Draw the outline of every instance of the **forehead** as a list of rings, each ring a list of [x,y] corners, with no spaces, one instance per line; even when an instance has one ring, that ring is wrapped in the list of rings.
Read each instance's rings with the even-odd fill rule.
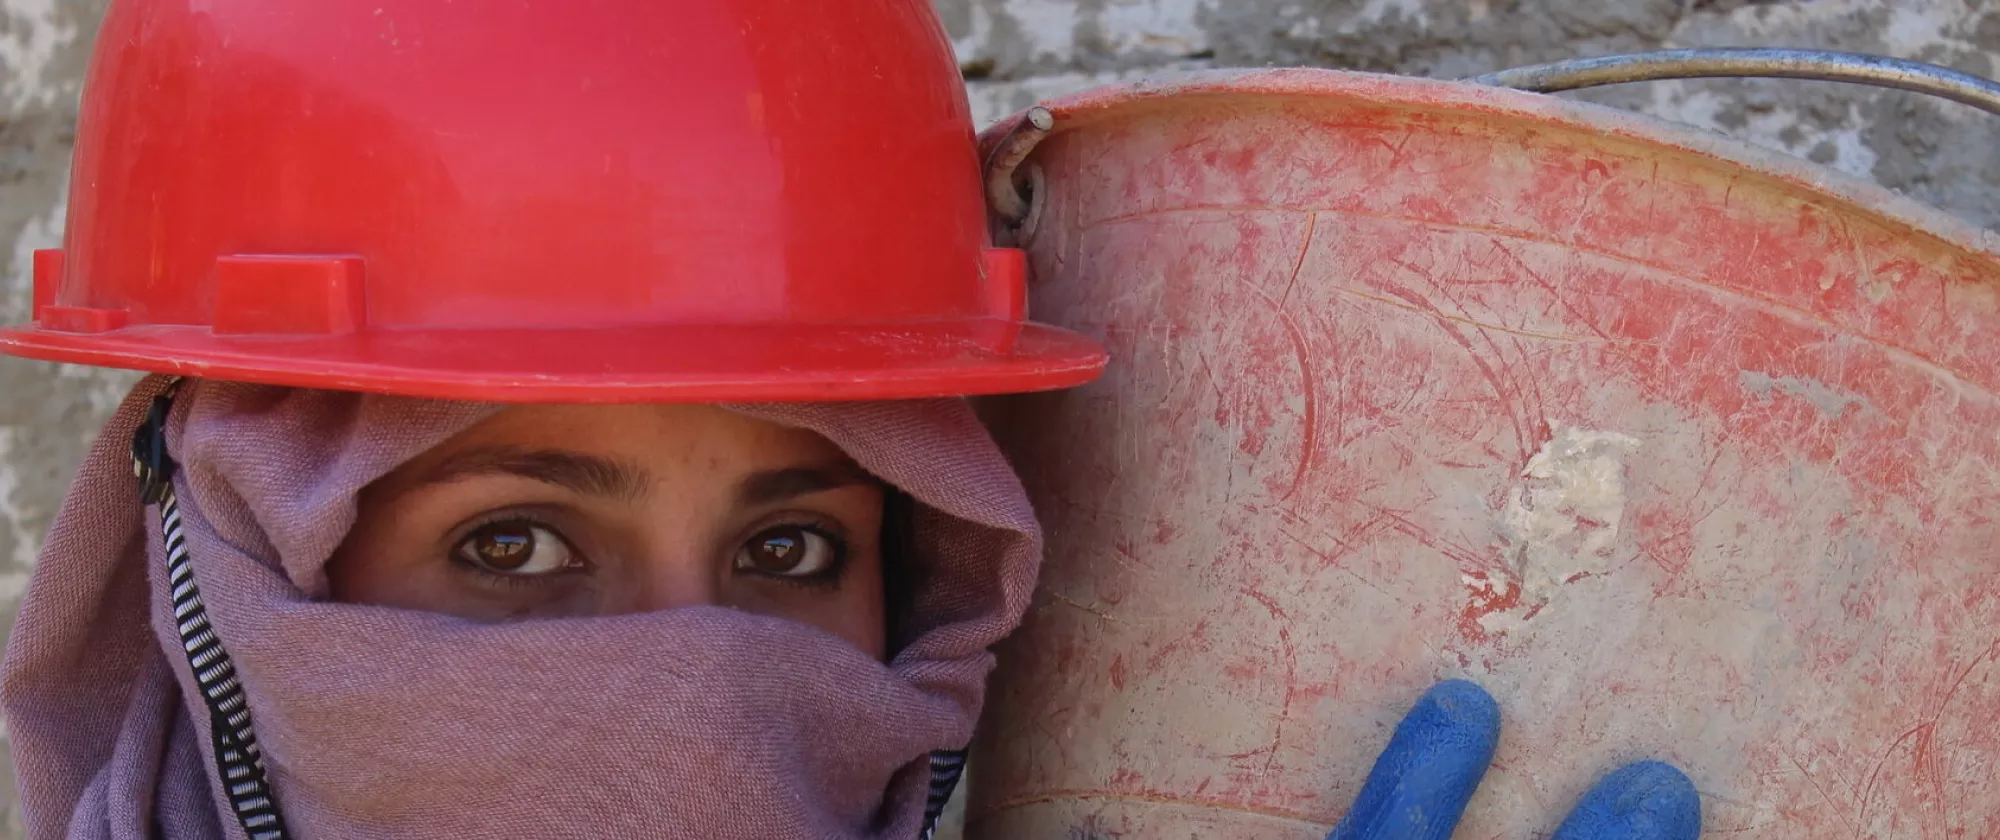
[[[713,405],[661,405],[523,405],[507,407],[414,460],[413,465],[447,458],[458,452],[491,447],[557,449],[656,465],[678,463],[711,469],[751,469],[846,460],[838,447],[816,433],[742,415]]]

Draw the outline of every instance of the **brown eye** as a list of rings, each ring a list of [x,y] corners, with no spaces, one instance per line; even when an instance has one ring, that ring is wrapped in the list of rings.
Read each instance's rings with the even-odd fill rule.
[[[551,573],[575,566],[574,554],[561,538],[548,529],[525,522],[501,522],[484,526],[472,532],[454,549],[456,558],[487,571],[499,574],[527,576]]]
[[[840,547],[830,538],[807,527],[788,525],[770,528],[755,535],[739,550],[735,563],[736,569],[780,577],[808,577],[823,574],[837,567],[842,559]]]

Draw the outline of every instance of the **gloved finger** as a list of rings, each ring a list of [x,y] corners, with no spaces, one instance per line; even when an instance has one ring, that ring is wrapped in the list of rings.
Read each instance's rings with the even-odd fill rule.
[[[1439,683],[1424,694],[1399,725],[1388,746],[1384,749],[1345,819],[1335,827],[1327,840],[1444,840],[1452,834],[1491,761],[1499,739],[1501,723],[1498,705],[1486,691],[1471,682],[1456,680]]]
[[[1700,834],[1700,797],[1689,778],[1671,765],[1655,761],[1644,761],[1622,767],[1600,780],[1580,801],[1551,840],[1693,840]]]

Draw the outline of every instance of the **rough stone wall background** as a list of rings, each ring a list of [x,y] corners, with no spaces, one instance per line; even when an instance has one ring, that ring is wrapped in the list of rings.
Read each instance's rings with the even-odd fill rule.
[[[1170,70],[1230,66],[1305,65],[1447,77],[1570,57],[1685,46],[1789,46],[1848,50],[1930,61],[1988,77],[2000,76],[2000,0],[1230,0],[935,0],[952,34],[977,112],[983,122],[1049,97],[1100,83]],[[2000,120],[1959,105],[1902,93],[1803,82],[1703,81],[1628,86],[1574,95],[1722,132],[1875,180],[1984,226],[2000,229]],[[0,240],[14,243],[0,294],[0,320],[15,322],[27,315],[31,250],[57,244],[62,226],[62,195],[83,67],[105,0],[0,0]],[[130,375],[0,359],[0,619],[11,625],[13,606],[70,473],[102,419],[132,380]],[[9,781],[1,790],[5,837],[19,837]]]
[[[0,321],[15,323],[28,317],[30,298],[28,264],[34,249],[58,245],[63,224],[63,195],[77,112],[77,94],[104,0],[0,0],[0,163],[0,240],[14,246],[0,289]],[[0,620],[11,629],[15,608],[39,545],[68,481],[102,421],[134,378],[130,375],[0,358]],[[11,762],[0,762],[0,838],[21,838]]]

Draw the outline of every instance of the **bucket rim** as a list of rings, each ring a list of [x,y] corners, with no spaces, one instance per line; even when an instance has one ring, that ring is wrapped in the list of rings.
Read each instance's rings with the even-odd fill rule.
[[[1048,140],[1114,120],[1211,99],[1313,100],[1387,106],[1437,113],[1458,113],[1595,134],[1697,158],[1833,199],[1899,228],[2000,267],[2000,230],[1985,229],[1942,209],[1862,178],[1798,157],[1684,123],[1595,103],[1463,81],[1322,68],[1275,68],[1175,70],[1088,88],[1014,112],[980,132],[982,160],[1037,108],[1048,110],[1055,119]]]

